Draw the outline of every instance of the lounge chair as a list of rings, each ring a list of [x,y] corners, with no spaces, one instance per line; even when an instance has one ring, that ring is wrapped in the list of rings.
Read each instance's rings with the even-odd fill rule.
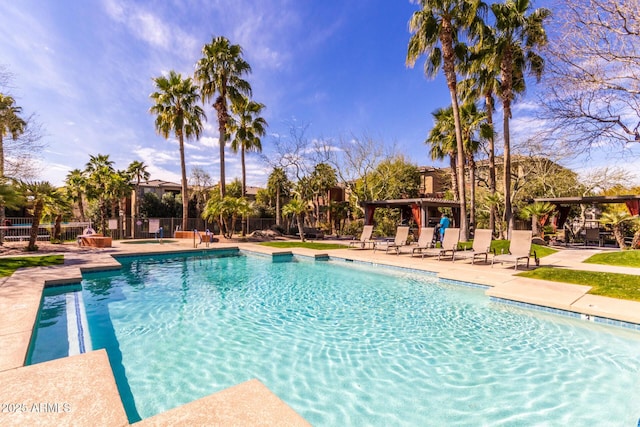
[[[413,257],[416,253],[420,255],[423,250],[430,249],[434,247],[434,241],[433,243],[434,238],[435,228],[433,227],[424,227],[420,229],[419,239],[418,237],[417,245],[413,246],[411,253]]]
[[[374,242],[371,238],[373,231],[373,225],[365,225],[362,232],[359,240],[353,240],[349,242],[349,247],[360,247],[361,249],[365,249],[365,246],[369,245],[370,248],[374,243]]]
[[[484,262],[487,263],[492,239],[492,230],[488,229],[476,229],[474,235],[473,244],[471,250],[459,251],[455,251],[453,255],[452,261],[459,259],[466,259],[471,258],[472,264],[474,264],[476,258],[480,258],[484,257]]]
[[[585,237],[584,244],[585,246],[589,245],[589,242],[595,242],[598,246],[602,246],[602,240],[600,234],[600,232],[598,228],[587,228],[585,231]]]
[[[376,242],[374,245],[374,251],[379,250],[385,249],[385,252],[388,253],[390,249],[394,249],[397,255],[400,253],[400,247],[405,246],[407,242],[409,231],[409,226],[398,226],[396,232],[395,236],[394,241],[388,242],[389,241]]]
[[[531,255],[532,237],[532,231],[522,230],[513,230],[509,247],[509,254],[494,254],[492,261],[492,268],[495,262],[511,262],[515,264],[513,269],[517,270],[520,261],[522,260],[526,261],[526,266],[528,269]],[[533,254],[536,265],[539,265],[539,260],[534,250]]]
[[[444,257],[449,256],[453,257],[453,255],[457,249],[457,246],[459,241],[460,229],[458,228],[447,228],[445,231],[444,237],[440,248],[434,248],[424,250],[421,252],[423,259],[425,255],[427,256],[438,256],[438,260],[440,260]]]

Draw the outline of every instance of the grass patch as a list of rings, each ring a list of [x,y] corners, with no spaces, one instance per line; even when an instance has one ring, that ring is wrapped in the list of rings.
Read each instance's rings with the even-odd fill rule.
[[[583,262],[587,263],[609,265],[640,268],[640,251],[636,250],[628,250],[626,251],[607,252],[594,255]]]
[[[624,274],[562,269],[547,267],[541,267],[534,270],[516,274],[519,276],[550,281],[576,284],[580,285],[593,286],[589,294],[636,301],[640,301],[640,276]]]
[[[492,240],[491,247],[491,251],[492,251],[498,254],[504,253],[508,253],[510,241],[508,240]],[[532,244],[532,253],[535,251],[538,258],[542,258],[557,252],[558,251],[547,246]],[[458,249],[462,250],[466,250],[471,249],[472,245],[472,240],[467,242],[460,242],[458,245]]]
[[[12,275],[17,269],[22,268],[57,265],[60,265],[64,263],[64,255],[47,255],[45,256],[19,257],[14,257],[0,258],[0,277],[7,277]]]
[[[305,248],[319,250],[342,249],[347,248],[347,245],[337,244],[322,243],[312,242],[290,241],[284,242],[263,242],[259,244],[261,245],[279,248]]]

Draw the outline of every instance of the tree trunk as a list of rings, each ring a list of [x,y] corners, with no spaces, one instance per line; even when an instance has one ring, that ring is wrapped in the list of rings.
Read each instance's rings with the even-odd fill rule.
[[[475,188],[476,176],[476,166],[475,161],[472,154],[469,158],[469,163],[470,185],[470,225],[473,225],[475,231],[476,221],[476,192]]]
[[[178,133],[179,145],[180,156],[181,172],[181,181],[182,203],[182,222],[181,226],[183,231],[187,231],[188,223],[188,190],[187,183],[186,166],[185,157],[184,140],[184,136],[181,128]]]
[[[280,226],[281,224],[281,217],[280,198],[280,189],[279,186],[276,190],[276,202],[275,200],[276,206],[276,226]]]
[[[453,27],[451,22],[447,20],[443,20],[440,38],[443,54],[443,70],[449,89],[452,103],[452,107],[454,118],[457,152],[457,159],[458,187],[460,207],[460,241],[464,242],[468,241],[468,225],[466,203],[466,192],[464,168],[464,147],[461,128],[459,106],[457,96],[457,78],[455,70],[455,53],[453,47]]]
[[[622,250],[626,249],[626,245],[624,240],[624,236],[622,232],[621,228],[619,224],[615,224],[617,225],[613,225],[613,233],[616,240],[618,244],[620,249]]]
[[[305,242],[303,222],[304,220],[302,215],[298,214],[296,215],[296,219],[298,226],[299,233],[301,241]]]
[[[226,132],[227,114],[225,97],[225,93],[221,93],[216,100],[213,106],[217,113],[219,128],[219,145],[220,167],[220,194],[223,199],[226,194],[225,171],[225,153],[224,151],[227,137]],[[224,87],[219,89],[224,92]]]
[[[53,238],[55,242],[58,242],[62,243],[61,234],[61,226],[62,220],[63,218],[61,214],[57,214],[59,215],[56,215],[54,229]]]
[[[244,199],[246,196],[246,178],[245,155],[245,151],[244,146],[241,146],[241,156],[242,178],[242,182],[241,195]],[[243,213],[241,220],[241,236],[245,236],[248,231],[247,226],[247,217]]]
[[[503,181],[504,185],[505,219],[507,223],[507,238],[511,240],[511,236],[514,226],[514,220],[512,208],[511,191],[511,162],[509,122],[511,117],[511,102],[513,98],[513,74],[512,55],[508,48],[504,54],[501,64],[500,63],[502,80],[501,85],[502,91],[501,95],[503,103],[503,118],[504,162]]]
[[[491,196],[495,195],[496,191],[496,176],[495,153],[494,125],[493,122],[493,97],[489,92],[485,98],[487,121],[492,133],[488,141],[489,143],[489,185]],[[492,204],[490,208],[489,227],[491,229],[493,234],[495,234],[496,228],[495,224],[496,220],[497,212],[496,206]]]
[[[44,206],[43,201],[38,199],[35,203],[33,216],[33,220],[32,225],[30,231],[30,236],[27,248],[25,249],[28,251],[37,251],[38,248],[36,244],[39,228],[40,220]]]

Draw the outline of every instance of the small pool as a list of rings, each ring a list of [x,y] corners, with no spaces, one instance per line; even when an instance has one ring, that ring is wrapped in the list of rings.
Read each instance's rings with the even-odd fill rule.
[[[31,360],[44,360],[41,341],[67,340],[69,349],[80,348],[84,317],[88,323],[87,340],[94,349],[106,348],[131,423],[256,377],[314,426],[523,425],[583,425],[636,426],[640,415],[640,333],[490,301],[482,289],[439,280],[428,274],[334,260],[319,261],[295,256],[281,259],[227,251],[219,256],[170,255],[121,258],[121,271],[85,274],[81,289],[46,297]],[[61,345],[50,357],[63,357],[65,345]]]

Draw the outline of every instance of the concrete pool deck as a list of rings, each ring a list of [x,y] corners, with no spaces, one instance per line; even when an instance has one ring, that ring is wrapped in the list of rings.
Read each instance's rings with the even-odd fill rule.
[[[129,426],[105,350],[101,350],[29,366],[24,366],[44,287],[80,282],[82,271],[118,269],[120,265],[111,255],[138,254],[194,250],[191,239],[183,239],[173,243],[134,245],[115,242],[113,248],[65,253],[65,265],[59,266],[22,269],[0,282],[0,405],[0,425],[84,425]],[[297,255],[314,257],[327,254],[334,258],[373,263],[433,272],[441,278],[486,285],[488,296],[636,324],[640,324],[640,302],[626,301],[586,294],[590,287],[535,280],[515,276],[512,264],[491,266],[482,264],[471,265],[468,260],[450,261],[391,254],[369,250],[345,249],[322,251],[297,248],[285,250],[248,243],[216,243],[207,248],[200,245],[196,250],[235,248],[267,254],[290,252]],[[308,426],[307,422],[257,380],[252,380],[133,424],[142,426],[179,425],[266,425]],[[613,267],[581,263],[600,249],[562,249],[557,253],[542,259],[542,265],[581,270],[615,272],[639,275],[640,269]]]

